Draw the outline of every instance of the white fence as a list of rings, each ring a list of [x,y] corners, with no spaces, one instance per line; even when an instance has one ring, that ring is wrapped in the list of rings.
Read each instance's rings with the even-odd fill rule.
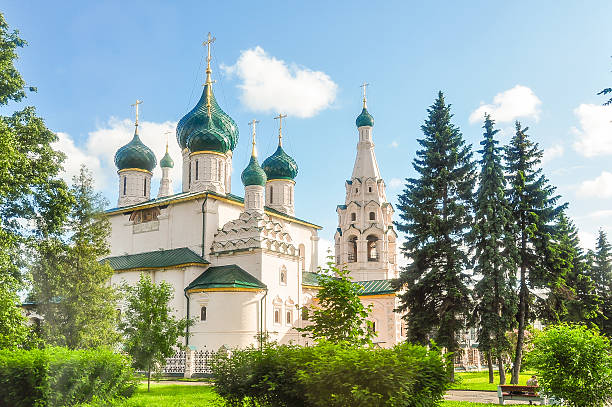
[[[212,375],[212,363],[217,354],[217,352],[207,350],[195,351],[187,349],[189,350],[178,350],[173,356],[166,358],[166,362],[161,371],[164,376],[197,377],[206,377]]]

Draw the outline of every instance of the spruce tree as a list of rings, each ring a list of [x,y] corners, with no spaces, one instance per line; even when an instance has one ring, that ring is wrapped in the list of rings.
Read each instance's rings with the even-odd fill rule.
[[[551,186],[540,168],[542,153],[537,143],[532,142],[527,134],[528,127],[523,128],[517,120],[515,134],[505,149],[506,175],[509,185],[507,196],[512,212],[512,218],[515,225],[515,240],[519,273],[519,300],[517,317],[518,327],[517,339],[511,383],[517,384],[522,360],[525,330],[531,316],[529,306],[534,300],[531,290],[547,287],[548,274],[546,259],[549,242],[554,230],[554,223],[559,213],[565,206],[556,206],[559,196],[555,195],[555,187]]]
[[[498,361],[500,384],[505,384],[506,380],[502,353],[511,347],[505,333],[514,327],[517,307],[517,299],[514,289],[516,285],[516,251],[513,242],[513,229],[512,215],[505,194],[506,182],[504,176],[504,169],[501,162],[502,152],[495,137],[499,130],[494,130],[494,122],[487,113],[484,124],[484,140],[480,142],[482,149],[478,151],[482,156],[480,163],[481,168],[476,196],[473,227],[468,239],[471,247],[475,252],[474,277],[479,281],[474,285],[473,295],[475,303],[473,321],[479,330],[479,348],[485,352],[493,353]]]
[[[547,280],[548,295],[543,298],[538,298],[539,316],[543,321],[549,324],[556,324],[562,322],[570,322],[583,323],[594,320],[601,314],[600,308],[601,301],[597,294],[594,281],[590,277],[590,268],[578,237],[578,231],[574,224],[565,214],[561,213],[556,224],[555,230],[548,248],[549,276]]]
[[[407,312],[404,318],[408,327],[408,340],[424,344],[434,340],[450,352],[455,352],[459,347],[457,336],[465,327],[465,322],[471,308],[469,284],[469,261],[464,243],[467,232],[472,223],[471,211],[475,173],[471,149],[466,145],[458,128],[451,123],[450,105],[446,105],[443,94],[439,91],[438,98],[428,110],[428,118],[421,127],[424,137],[418,140],[421,147],[412,165],[420,177],[408,179],[405,190],[399,197],[399,207],[401,221],[396,223],[398,230],[407,234],[407,239],[402,248],[402,253],[412,261],[403,270],[395,286],[407,288],[400,296],[399,312]]]
[[[48,343],[73,348],[84,348],[103,345],[115,345],[120,338],[117,328],[118,316],[116,311],[118,296],[115,290],[109,283],[114,270],[107,264],[100,264],[99,259],[107,255],[109,251],[107,241],[110,231],[110,224],[103,212],[104,201],[101,195],[94,193],[91,173],[83,166],[79,175],[74,177],[74,183],[70,190],[76,202],[70,213],[63,235],[48,239],[41,245],[39,254],[31,269],[34,286],[34,297],[44,318],[43,329],[43,336]]]
[[[600,228],[596,244],[596,250],[594,256],[594,262],[592,270],[592,277],[595,282],[597,295],[602,299],[602,311],[603,315],[599,318],[598,324],[601,331],[610,338],[612,338],[612,247],[608,241],[606,233]]]

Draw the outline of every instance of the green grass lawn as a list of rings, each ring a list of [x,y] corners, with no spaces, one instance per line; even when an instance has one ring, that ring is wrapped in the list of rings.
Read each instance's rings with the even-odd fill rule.
[[[221,404],[216,403],[217,397],[211,386],[195,385],[172,385],[160,383],[151,383],[151,391],[147,393],[147,386],[141,384],[133,397],[121,404],[120,407],[169,407],[216,406]]]
[[[488,381],[488,371],[482,371],[480,372],[457,372],[455,375],[457,382],[452,387],[452,389],[469,390],[489,390],[496,391],[499,381],[499,375],[497,371],[495,372],[494,383],[490,384]],[[535,373],[526,371],[528,372],[521,372],[519,379],[519,384],[524,385],[529,377],[530,377]],[[509,384],[511,378],[511,374],[506,374],[506,382]]]
[[[496,406],[499,404],[487,403],[483,403],[464,401],[453,401],[445,400],[440,403],[440,407],[487,407]]]

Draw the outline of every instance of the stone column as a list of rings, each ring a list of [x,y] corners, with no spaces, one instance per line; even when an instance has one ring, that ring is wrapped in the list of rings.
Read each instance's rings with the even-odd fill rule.
[[[194,352],[189,346],[185,351],[185,363],[184,378],[190,378],[193,376],[195,365],[194,356]]]

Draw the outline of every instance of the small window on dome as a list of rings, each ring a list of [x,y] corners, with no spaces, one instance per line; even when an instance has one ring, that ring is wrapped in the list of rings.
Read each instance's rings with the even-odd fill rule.
[[[270,194],[269,201],[272,205],[273,201],[273,188],[271,184],[269,191],[269,196]]]
[[[144,195],[146,198],[147,192],[147,180],[145,177],[144,182]]]
[[[354,221],[352,222],[356,221],[356,213],[351,213],[351,221]]]
[[[375,220],[376,218],[375,212],[370,212],[369,215],[369,219],[371,220]]]
[[[126,193],[127,185],[127,178],[125,175],[123,178],[123,195],[127,194]]]
[[[198,180],[199,178],[199,163],[196,159],[195,166],[195,179]]]
[[[372,191],[372,187],[368,187],[368,192],[371,193]]]

